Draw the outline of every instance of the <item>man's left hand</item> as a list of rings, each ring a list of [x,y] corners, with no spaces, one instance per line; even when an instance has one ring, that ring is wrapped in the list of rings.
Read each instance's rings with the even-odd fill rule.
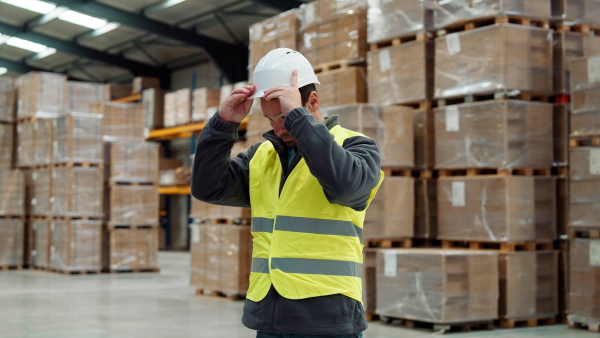
[[[273,87],[265,91],[263,98],[268,101],[274,99],[278,99],[280,102],[282,113],[286,115],[292,110],[298,108],[302,106],[301,96],[297,82],[298,71],[294,70],[292,74],[291,82],[290,86],[281,85]]]

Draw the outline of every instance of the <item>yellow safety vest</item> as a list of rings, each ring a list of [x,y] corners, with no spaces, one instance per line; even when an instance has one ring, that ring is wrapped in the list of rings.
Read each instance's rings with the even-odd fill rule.
[[[250,162],[250,196],[252,212],[252,220],[253,250],[248,299],[257,302],[264,299],[272,284],[281,296],[290,299],[300,299],[337,294],[342,294],[362,302],[362,285],[361,281],[363,256],[363,225],[366,211],[357,211],[351,208],[329,203],[318,180],[311,174],[304,158],[299,162],[288,177],[280,194],[279,190],[283,171],[279,157],[271,142],[264,142],[258,149]],[[342,145],[345,139],[362,134],[345,129],[338,125],[330,130],[338,144]],[[371,192],[367,205],[371,202],[383,179],[384,175],[382,171],[378,185]]]

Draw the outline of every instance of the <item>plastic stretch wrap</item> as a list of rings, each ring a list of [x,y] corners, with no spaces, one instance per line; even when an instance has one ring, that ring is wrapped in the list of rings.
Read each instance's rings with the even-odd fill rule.
[[[146,132],[149,132],[151,130],[160,129],[164,127],[164,108],[165,106],[164,101],[165,91],[160,89],[151,88],[143,91],[142,94],[142,102],[144,106],[145,114],[145,122]]]
[[[191,111],[192,107],[191,100],[191,91],[189,88],[185,88],[166,94],[164,98],[164,121],[165,127],[172,127],[178,125],[189,123],[191,118]]]
[[[67,106],[67,95],[68,95],[66,75],[53,73],[41,72],[37,72],[28,73],[19,77],[17,118],[20,119],[31,117],[40,117],[49,118],[58,116],[64,113]]]
[[[0,215],[5,216],[21,216],[25,215],[25,178],[23,172],[19,170],[12,170],[0,170]]]
[[[266,140],[263,136],[264,133],[273,129],[270,124],[269,120],[264,116],[262,110],[259,105],[257,106],[252,106],[249,115],[247,116],[246,139],[247,146],[249,147],[253,145],[258,142],[262,142]],[[237,155],[232,152],[232,157]]]
[[[500,242],[531,241],[550,241],[556,239],[556,183],[554,177],[513,176],[509,177],[495,176],[480,176],[476,177],[466,177],[438,178],[438,238],[446,240]]]
[[[377,249],[366,249],[363,250],[363,262],[362,285],[362,297],[364,310],[366,314],[374,314],[376,310],[377,290],[376,285]]]
[[[596,88],[600,87],[600,55],[596,55],[590,56],[570,59],[571,79],[571,90],[574,92],[582,90]]]
[[[158,143],[139,141],[129,141],[125,142],[116,142],[106,143],[105,153],[106,157],[105,161],[108,168],[106,174],[108,182],[127,182],[150,183],[157,183],[159,176],[159,147]]]
[[[211,117],[217,112],[219,108],[220,96],[220,90],[216,89],[204,88],[197,88],[192,93],[192,108],[191,119],[193,122],[200,121],[207,121]]]
[[[388,40],[399,37],[408,36],[426,32],[432,30],[433,20],[433,12],[427,4],[427,0],[368,0],[369,6],[367,18],[368,18],[368,36],[367,41],[371,44]]]
[[[359,132],[375,140],[379,149],[382,166],[406,167],[411,169],[414,165],[413,110],[407,107],[395,106],[382,107],[369,104],[358,104],[356,105],[349,105],[327,108],[322,111],[326,116],[339,115],[340,125],[345,128],[354,131]]]
[[[411,238],[414,234],[414,213],[415,209],[414,178],[410,177],[395,177],[391,176],[385,178],[380,187],[378,192],[372,201],[366,213],[364,224],[364,239],[389,238]]]
[[[24,262],[23,253],[24,255],[25,235],[25,223],[23,220],[9,219],[0,219],[0,266],[21,266]]]
[[[500,292],[499,313],[501,318],[523,318],[552,317],[558,313],[558,251],[531,251],[527,252],[521,252],[499,253]]]
[[[246,220],[251,219],[251,213],[250,208],[246,208],[223,206],[216,205],[203,202],[192,197],[190,212],[190,217],[198,220],[202,222],[208,222],[212,220],[225,219],[236,221]]]
[[[41,169],[37,170],[32,170],[30,174],[31,179],[28,188],[28,214],[35,216],[51,216],[52,214],[51,206],[52,188],[52,169]]]
[[[11,77],[5,76],[0,76],[0,122],[13,122],[15,119],[15,102],[16,96],[15,83]]]
[[[105,265],[111,270],[131,270],[154,269],[158,269],[158,251],[159,247],[158,238],[158,228],[120,229],[121,228],[108,231],[108,239],[107,243]]]
[[[593,35],[583,34],[575,32],[554,32],[554,76],[553,80],[555,92],[567,94],[571,92],[571,68],[569,60],[573,58],[596,55],[600,54],[600,37]]]
[[[517,90],[541,93],[549,93],[553,91],[552,80],[553,74],[552,51],[552,35],[550,30],[534,27],[505,24],[499,24],[450,34],[435,39],[435,83],[434,97],[439,98],[455,97],[479,93],[487,93],[507,91],[511,94]]]
[[[32,232],[31,234],[33,239],[31,249],[31,253],[32,265],[36,267],[41,267],[45,268],[49,267],[50,261],[50,221],[32,221]]]
[[[301,24],[300,52],[310,61],[313,66],[334,61],[364,59],[366,55],[367,46],[366,39],[367,27],[366,12],[366,1],[338,0],[321,0],[303,5],[300,12]]]
[[[90,113],[90,105],[99,102],[110,101],[110,90],[108,85],[99,83],[95,83],[74,81],[67,81],[68,89],[68,99],[67,112]]]
[[[415,179],[415,222],[414,238],[428,238],[435,239],[437,236],[437,189],[435,179]]]
[[[573,111],[570,116],[571,120],[571,134],[574,136],[593,136],[600,135],[600,104],[599,106],[584,110],[577,111]],[[600,95],[600,90],[598,90],[595,95]]]
[[[13,164],[13,159],[14,153],[13,149],[15,144],[15,126],[12,124],[0,124],[0,169],[8,169],[12,168]]]
[[[570,149],[570,157],[569,210],[569,227],[575,230],[600,230],[600,220],[597,215],[600,211],[600,195],[598,192],[600,188],[600,147],[579,147]]]
[[[53,163],[53,138],[54,134],[53,125],[53,119],[40,119],[35,121],[33,125],[34,133],[34,165],[47,165]]]
[[[570,314],[568,318],[570,322],[598,323],[600,320],[600,240],[596,239],[574,239],[570,241],[569,263],[569,312]]]
[[[103,169],[96,167],[73,167],[71,168],[56,168],[52,170],[52,188],[51,208],[53,216],[74,217],[103,217],[102,203],[103,199]]]
[[[107,141],[137,139],[139,140],[144,139],[145,114],[144,109],[144,105],[140,103],[129,103],[103,102],[91,106],[91,112],[103,115],[102,122],[102,131],[103,139]]]
[[[569,109],[567,104],[554,104],[553,121],[553,139],[554,145],[553,166],[558,167],[564,167],[569,165],[569,140],[570,118]]]
[[[576,114],[580,112],[588,111],[592,110],[592,111],[600,109],[600,87],[598,88],[592,88],[580,90],[573,91],[571,95],[571,102],[573,113]]]
[[[102,266],[102,225],[101,221],[87,220],[53,220],[50,224],[50,268],[62,271],[80,271],[101,270]]]
[[[395,46],[380,49],[376,51],[368,52],[368,78],[369,102],[380,105],[386,105],[408,103],[413,103],[430,99],[433,93],[433,86],[434,46],[433,42],[415,41]]]
[[[364,67],[347,67],[319,74],[318,77],[321,84],[317,87],[320,99],[320,107],[325,108],[342,105],[367,102],[367,75]]]
[[[158,187],[155,185],[115,185],[110,188],[107,216],[110,225],[143,225],[158,226],[159,216],[159,200]]]
[[[475,251],[424,249],[384,249],[377,252],[377,308],[376,313],[384,316],[444,324],[476,321],[477,320],[490,320],[498,318],[499,281],[497,253],[490,251]]]
[[[257,23],[250,26],[249,34],[250,38],[249,50],[250,54],[249,67],[249,74],[251,79],[253,70],[258,63],[260,59],[270,51],[277,48],[289,48],[297,51],[298,29],[299,22],[298,19],[298,9],[292,9]]]
[[[28,167],[34,165],[34,144],[35,140],[34,135],[35,135],[34,128],[34,122],[26,122],[17,124],[16,128],[17,132],[17,149],[16,153],[17,159],[17,167]]]
[[[103,163],[104,159],[102,143],[102,116],[97,114],[79,113],[72,113],[58,117],[53,120],[54,132],[54,144],[53,149],[54,163],[80,162],[89,163]]]
[[[434,169],[435,147],[433,112],[430,108],[425,110],[413,110],[413,117],[414,153],[415,169]]]
[[[469,103],[442,107],[434,110],[435,128],[435,167],[440,169],[455,168],[495,168],[499,169],[521,167],[548,168],[552,166],[553,160],[553,104],[512,100],[494,100],[485,102]]]
[[[443,28],[458,23],[479,18],[494,17],[505,15],[515,15],[521,17],[527,17],[541,19],[549,19],[551,16],[551,4],[550,0],[541,0],[537,1],[525,0],[435,0],[431,2],[434,9],[434,22],[435,28]]]
[[[583,24],[600,25],[600,0],[557,0],[560,8],[562,6],[562,16],[567,24]]]
[[[191,226],[191,254],[192,258],[191,269],[191,283],[194,287],[206,290],[219,291],[228,294],[246,294],[249,285],[252,251],[250,226],[195,224]]]

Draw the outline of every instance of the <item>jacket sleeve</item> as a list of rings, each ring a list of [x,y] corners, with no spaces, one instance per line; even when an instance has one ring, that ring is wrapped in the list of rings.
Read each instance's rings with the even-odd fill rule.
[[[361,136],[352,137],[345,140],[342,146],[335,142],[334,137],[329,131],[325,124],[320,122],[304,108],[296,108],[287,115],[284,123],[285,127],[296,141],[298,150],[305,160],[312,175],[318,179],[323,188],[325,194],[330,203],[351,207],[360,210],[364,209],[372,189],[378,184],[380,177],[380,156],[375,141],[369,138]]]
[[[217,112],[208,122],[199,137],[196,148],[191,179],[191,190],[192,196],[199,200],[213,204],[240,207],[250,207],[249,186],[249,163],[252,156],[260,144],[253,145],[247,153],[243,152],[231,159],[231,150],[238,137],[238,124],[231,123],[220,120]]]

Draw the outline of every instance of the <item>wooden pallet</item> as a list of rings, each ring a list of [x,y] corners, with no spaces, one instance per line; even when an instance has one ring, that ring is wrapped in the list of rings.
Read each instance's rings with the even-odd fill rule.
[[[50,218],[46,220],[68,221],[72,220],[91,221],[102,221],[104,217],[98,216],[53,216]]]
[[[569,238],[585,238],[596,239],[600,239],[600,230],[579,230],[569,229]]]
[[[19,216],[11,215],[0,215],[0,219],[16,220],[20,220],[25,221],[27,217],[28,216],[22,215],[17,215]]]
[[[588,331],[593,332],[599,333],[600,331],[600,321],[596,322],[572,322],[574,323],[569,322],[569,328],[574,329],[586,329],[586,327]]]
[[[352,67],[362,66],[366,66],[366,61],[361,58],[357,59],[345,59],[324,63],[314,66],[313,67],[314,71],[316,74],[329,72],[330,71]]]
[[[434,178],[438,176],[437,171],[431,170],[419,170],[404,168],[399,168],[388,166],[383,166],[381,169],[386,177],[410,177],[426,179],[430,178]]]
[[[154,225],[140,224],[109,224],[106,226],[107,230],[111,231],[117,229],[157,229],[159,228],[158,224]]]
[[[52,167],[57,168],[66,168],[81,167],[88,168],[86,167],[100,168],[104,168],[104,164],[102,163],[79,162],[78,162],[70,162],[66,163],[61,163],[53,164]]]
[[[199,295],[212,297],[225,299],[232,300],[243,300],[246,298],[245,295],[235,294],[230,294],[220,291],[197,288],[196,291],[196,295]]]
[[[526,26],[537,27],[549,29],[550,25],[549,20],[528,18],[520,16],[508,15],[504,15],[502,16],[477,18],[475,19],[466,19],[452,24],[437,32],[437,36],[443,36],[447,34],[464,31],[471,30],[482,27],[498,24],[504,24],[508,23]]]
[[[19,265],[15,266],[0,266],[0,271],[13,270],[22,270],[23,268],[23,266],[22,265]]]
[[[502,252],[528,251],[549,250],[554,250],[555,248],[554,242],[537,242],[533,241],[529,242],[496,242],[474,241],[446,240],[441,240],[441,248],[446,249],[480,250],[498,250]]]
[[[567,167],[553,167],[551,173],[554,176],[562,177],[564,178],[568,178],[569,176],[569,168]]]
[[[544,93],[540,93],[517,91],[513,92],[509,90],[505,90],[497,92],[491,92],[474,94],[445,98],[441,98],[436,100],[437,107],[441,107],[460,104],[478,102],[496,100],[504,100],[508,99],[538,102],[550,103],[555,100],[555,96]]]
[[[251,219],[235,218],[217,218],[210,221],[215,224],[238,225],[250,225],[251,223]]]
[[[372,322],[373,321],[378,320],[380,319],[379,315],[372,313],[367,313],[366,315],[366,319],[368,322]]]
[[[33,270],[49,272],[51,268],[47,267],[33,266],[29,267]]]
[[[411,108],[415,110],[428,110],[437,107],[437,103],[436,101],[426,100],[417,100],[419,101],[408,102],[396,103],[393,105],[400,106]]]
[[[116,180],[116,181],[111,180],[108,184],[109,187],[117,186],[118,185],[137,186],[159,186],[155,183],[157,182],[130,182],[120,181]]]
[[[576,32],[585,34],[596,35],[600,35],[600,27],[592,26],[594,25],[584,24],[579,24],[569,25],[562,23],[557,25],[556,30],[559,31]]]
[[[79,275],[96,274],[100,274],[102,270],[62,270],[50,268],[45,271],[67,275]]]
[[[427,33],[423,32],[418,34],[401,37],[394,38],[374,43],[370,45],[370,51],[377,51],[381,49],[395,46],[399,46],[403,44],[415,41],[430,41],[432,37]]]
[[[596,146],[600,146],[600,135],[592,135],[588,136],[584,136],[572,137],[569,141],[569,146],[572,147],[577,147]]]
[[[380,315],[380,320],[385,323],[390,324],[398,324],[407,328],[413,329],[416,328],[422,328],[436,331],[447,332],[466,332],[482,330],[494,330],[494,320],[462,323],[434,323],[409,319],[385,317]]]
[[[508,319],[508,318],[496,320],[496,326],[500,328],[510,328],[510,329],[522,327],[532,327],[548,325],[556,325],[556,316],[541,318],[530,318]]]
[[[111,273],[158,273],[160,272],[160,268],[156,267],[152,268],[134,269],[109,269],[104,272]]]
[[[365,248],[413,248],[413,238],[405,238],[403,239],[367,239],[364,244]]]
[[[552,176],[552,169],[542,168],[517,168],[505,169],[483,168],[470,168],[468,169],[439,169],[438,172],[439,177],[456,177],[465,176],[469,177],[482,176]]]

